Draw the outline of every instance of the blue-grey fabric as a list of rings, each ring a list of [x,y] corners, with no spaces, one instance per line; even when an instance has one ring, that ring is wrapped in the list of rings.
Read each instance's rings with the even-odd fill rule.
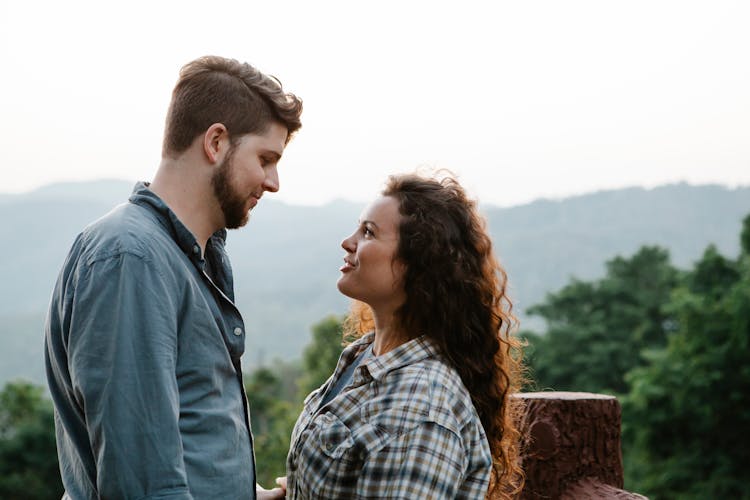
[[[139,182],[129,200],[89,226],[75,239],[54,289],[45,327],[46,365],[49,388],[55,407],[56,435],[63,483],[71,499],[115,498],[162,499],[255,499],[255,468],[247,404],[243,387],[240,358],[244,351],[245,324],[234,302],[232,274],[225,248],[226,230],[218,231],[207,243],[204,260],[195,238],[159,197]]]
[[[352,378],[355,369],[365,360],[372,356],[373,348],[371,344],[349,364],[335,384],[327,390],[320,404],[320,407],[324,406],[333,399],[348,385]]]

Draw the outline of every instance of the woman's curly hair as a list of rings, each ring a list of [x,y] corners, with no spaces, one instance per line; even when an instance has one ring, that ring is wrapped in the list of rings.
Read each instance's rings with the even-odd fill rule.
[[[405,303],[396,311],[395,318],[400,331],[416,336],[424,333],[437,344],[445,357],[457,371],[470,394],[488,439],[493,458],[493,468],[487,498],[512,498],[523,486],[523,474],[519,460],[520,435],[517,425],[522,408],[520,398],[511,398],[511,394],[519,390],[522,380],[521,343],[510,333],[515,321],[506,291],[507,275],[495,257],[484,219],[479,215],[475,201],[469,199],[464,190],[451,175],[429,178],[413,174],[390,176],[382,195],[396,198],[402,218],[399,229],[399,243],[396,258],[407,265],[402,284],[406,294]],[[350,335],[367,331],[372,325],[369,308],[356,303],[344,329]]]

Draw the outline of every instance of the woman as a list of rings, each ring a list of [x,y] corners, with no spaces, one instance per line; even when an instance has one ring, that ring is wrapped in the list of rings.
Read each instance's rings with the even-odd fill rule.
[[[337,288],[355,302],[344,333],[360,337],[344,350],[333,375],[323,386],[308,396],[294,430],[287,462],[287,499],[382,498],[436,499],[453,498],[508,498],[521,487],[522,475],[517,459],[518,432],[513,422],[518,409],[509,395],[519,387],[518,342],[508,333],[512,322],[511,305],[505,292],[505,274],[493,255],[491,242],[475,204],[450,176],[441,180],[412,175],[391,176],[381,196],[365,209],[356,231],[341,243],[346,253]]]

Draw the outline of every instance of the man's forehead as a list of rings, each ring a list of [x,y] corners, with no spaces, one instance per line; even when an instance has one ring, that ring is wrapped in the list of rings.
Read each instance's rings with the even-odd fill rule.
[[[279,126],[275,127],[270,127],[265,133],[259,134],[250,133],[243,136],[241,141],[246,144],[263,150],[270,153],[274,153],[280,156],[282,155],[286,145],[287,131],[285,127]]]

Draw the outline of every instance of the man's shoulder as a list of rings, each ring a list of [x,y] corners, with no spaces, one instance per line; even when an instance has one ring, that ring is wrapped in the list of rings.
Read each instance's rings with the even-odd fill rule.
[[[163,255],[165,247],[170,246],[171,239],[165,228],[159,223],[157,219],[144,208],[132,203],[127,202],[117,206],[107,213],[84,228],[79,237],[82,247],[82,253],[89,262],[125,254],[130,254],[138,257],[151,259]]]

